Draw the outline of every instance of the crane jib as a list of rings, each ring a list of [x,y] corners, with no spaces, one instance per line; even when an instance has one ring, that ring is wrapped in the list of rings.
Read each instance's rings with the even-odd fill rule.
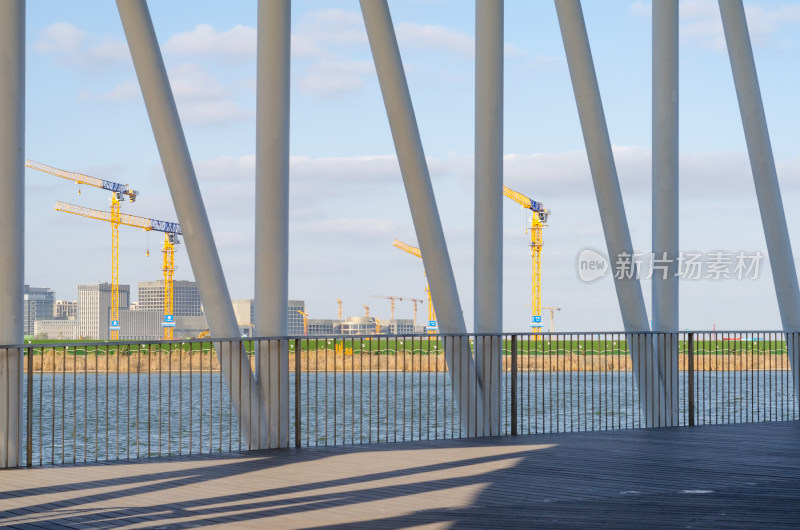
[[[128,187],[126,185],[109,181],[102,180],[102,188],[110,191],[122,193],[126,193],[128,191]]]
[[[179,223],[174,223],[165,221],[155,220],[151,220],[151,229],[167,233],[182,234],[181,229]]]

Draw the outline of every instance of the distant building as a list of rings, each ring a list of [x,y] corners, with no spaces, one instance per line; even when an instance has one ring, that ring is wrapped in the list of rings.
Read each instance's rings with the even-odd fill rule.
[[[119,336],[120,340],[150,340],[162,338],[163,334],[161,323],[163,319],[163,311],[147,311],[126,309],[120,311],[120,332]]]
[[[247,336],[254,336],[255,314],[254,299],[237,299],[232,301],[235,315],[242,335]],[[303,320],[303,316],[297,310],[305,312],[305,302],[301,300],[289,300],[287,307],[287,334],[291,336],[298,335],[303,335],[304,331]]]
[[[207,321],[205,316],[179,316],[175,318],[176,327],[173,330],[174,339],[181,339],[196,338],[200,333],[209,328]]]
[[[397,319],[386,322],[381,322],[381,334],[400,335],[406,335],[415,333],[415,327],[412,319]]]
[[[183,316],[204,316],[198,287],[196,282],[175,280],[173,284],[173,313],[174,317]],[[138,292],[137,311],[159,311],[163,316],[164,292],[164,280],[138,282]]]
[[[377,322],[375,317],[357,316],[353,317],[346,317],[343,322],[336,321],[332,321],[332,331],[326,331],[318,334],[366,335],[407,335],[415,333],[415,327],[412,319],[397,319]],[[311,335],[311,329],[309,329],[309,335]],[[378,331],[378,324],[381,331]]]
[[[327,336],[335,334],[339,323],[338,320],[328,319],[308,319],[308,335],[325,335]]]
[[[43,287],[39,288],[26,285],[24,287],[24,302],[23,315],[24,335],[34,335],[34,322],[37,320],[52,319],[54,311],[55,294],[51,289]]]
[[[340,334],[347,335],[373,335],[376,331],[376,324],[375,317],[358,316],[346,317],[344,321],[341,323]]]
[[[247,326],[253,326],[255,322],[255,316],[254,299],[233,299],[232,303],[237,322],[240,327]]]
[[[77,319],[77,301],[56,300],[54,306],[53,317],[57,319],[69,319],[73,320]]]
[[[33,337],[39,340],[61,340],[66,341],[79,339],[79,325],[78,321],[74,319],[59,318],[57,319],[47,319],[34,321],[34,326]]]
[[[163,320],[163,311],[120,310],[120,340],[155,340],[163,338],[163,329],[161,325]],[[180,316],[175,318],[175,326],[173,330],[173,339],[179,339],[195,338],[208,327],[205,316]]]
[[[78,285],[78,327],[79,339],[92,340],[108,340],[110,336],[111,284],[106,282],[97,284]],[[121,284],[119,288],[119,307],[121,311],[125,310],[129,307],[130,295],[130,286]],[[126,331],[121,329],[121,335]]]
[[[288,325],[287,327],[288,335],[292,336],[303,335],[304,333],[303,315],[297,311],[302,311],[307,313],[305,301],[299,300],[289,300],[287,311]]]

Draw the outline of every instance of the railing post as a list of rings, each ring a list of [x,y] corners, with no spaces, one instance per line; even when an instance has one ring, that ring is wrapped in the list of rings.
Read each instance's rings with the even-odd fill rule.
[[[301,339],[295,339],[295,422],[295,447],[299,448],[301,445],[301,382],[300,376],[301,372]]]
[[[32,467],[32,458],[33,452],[32,448],[33,428],[33,355],[32,357],[33,348],[29,348],[27,351],[28,360],[27,358],[27,406],[26,445],[26,467]]]
[[[688,409],[689,417],[688,422],[689,426],[695,426],[695,413],[694,390],[694,333],[690,333],[688,336],[687,346],[688,376]]]
[[[515,437],[518,433],[517,426],[517,345],[517,336],[512,334],[511,341],[511,408],[511,435]]]

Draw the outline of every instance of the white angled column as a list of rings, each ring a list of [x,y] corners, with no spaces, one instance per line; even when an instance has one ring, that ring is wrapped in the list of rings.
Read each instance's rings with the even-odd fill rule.
[[[455,281],[411,100],[389,9],[386,0],[360,0],[361,7],[406,192],[441,332],[445,335],[465,333],[466,329]],[[454,383],[455,400],[458,405],[463,433],[470,436],[483,433],[483,402],[474,361],[467,340],[454,340],[446,339],[445,353],[450,375]]]
[[[631,239],[609,137],[581,5],[578,0],[555,0],[555,4],[580,120],[609,258],[613,269],[619,256],[632,256],[633,250]],[[635,377],[639,390],[641,408],[646,414],[648,427],[655,423],[657,408],[654,399],[658,394],[658,375],[653,363],[652,347],[633,335],[628,335]],[[625,331],[634,332],[650,331],[640,283],[637,277],[629,278],[624,275],[614,275],[615,287]]]
[[[174,205],[182,230],[187,252],[199,290],[212,336],[216,338],[239,338],[239,330],[208,219],[153,26],[145,0],[117,0],[117,5]],[[232,401],[238,412],[242,434],[250,447],[260,447],[259,433],[266,420],[259,405],[259,396],[248,357],[240,342],[218,342],[216,349]]]
[[[1,0],[0,5],[0,189],[0,273],[0,346],[19,345],[23,343],[24,234],[25,87],[25,0]],[[22,466],[22,374],[22,356],[20,348],[0,348],[0,468]]]
[[[291,5],[289,0],[259,0],[258,7],[256,163],[255,290],[255,332],[257,337],[282,337],[288,334],[288,238],[289,204],[290,56]],[[258,341],[257,366],[259,392],[269,418],[267,438],[269,447],[287,447],[289,442],[289,391],[288,340]]]
[[[741,0],[719,0],[719,6],[741,115],[769,258],[783,329],[788,332],[800,332],[800,293],[795,266],[773,154],[743,5]],[[793,376],[795,397],[800,401],[800,354],[794,346],[797,340],[789,340],[789,355]]]
[[[659,384],[663,389],[665,401],[659,408],[664,412],[660,415],[661,425],[678,425],[679,375],[677,331],[679,327],[679,279],[678,275],[679,239],[679,121],[678,16],[678,0],[661,0],[653,3],[652,22],[653,35],[652,52],[652,233],[653,259],[663,261],[659,265],[665,268],[655,268],[652,277],[652,315],[653,331],[670,333],[654,335],[654,348],[658,358]]]
[[[503,193],[503,68],[504,0],[476,0],[475,131],[475,231],[474,254],[474,329],[476,333],[502,333],[503,223],[502,209]],[[500,337],[476,337],[475,346],[476,360],[482,384],[488,431],[492,435],[500,435],[502,350]]]

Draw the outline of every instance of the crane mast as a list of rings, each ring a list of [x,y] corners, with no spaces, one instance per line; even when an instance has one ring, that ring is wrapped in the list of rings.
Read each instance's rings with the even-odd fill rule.
[[[530,327],[537,333],[541,333],[542,327],[541,277],[541,254],[543,246],[543,227],[547,226],[550,210],[545,208],[542,203],[533,200],[521,193],[504,186],[503,189],[504,195],[532,212],[530,231],[531,267],[531,301],[532,315]]]
[[[173,339],[174,321],[174,256],[175,244],[179,242],[177,234],[165,233],[162,251],[163,256],[162,261],[162,271],[164,275],[164,287],[163,310],[164,317],[163,328],[163,339]]]
[[[435,310],[432,301],[429,285],[427,283],[425,289],[427,295],[428,305],[428,323],[427,330],[429,334],[435,334],[438,329],[438,324],[436,319]],[[394,238],[393,245],[395,247],[421,259],[422,257],[420,249],[416,247],[407,244]],[[416,324],[416,303],[415,305],[415,326]]]
[[[111,340],[118,340],[120,328],[119,315],[119,236],[120,214],[120,207],[119,192],[112,192],[111,205],[112,252],[111,302],[110,328],[111,334]]]

